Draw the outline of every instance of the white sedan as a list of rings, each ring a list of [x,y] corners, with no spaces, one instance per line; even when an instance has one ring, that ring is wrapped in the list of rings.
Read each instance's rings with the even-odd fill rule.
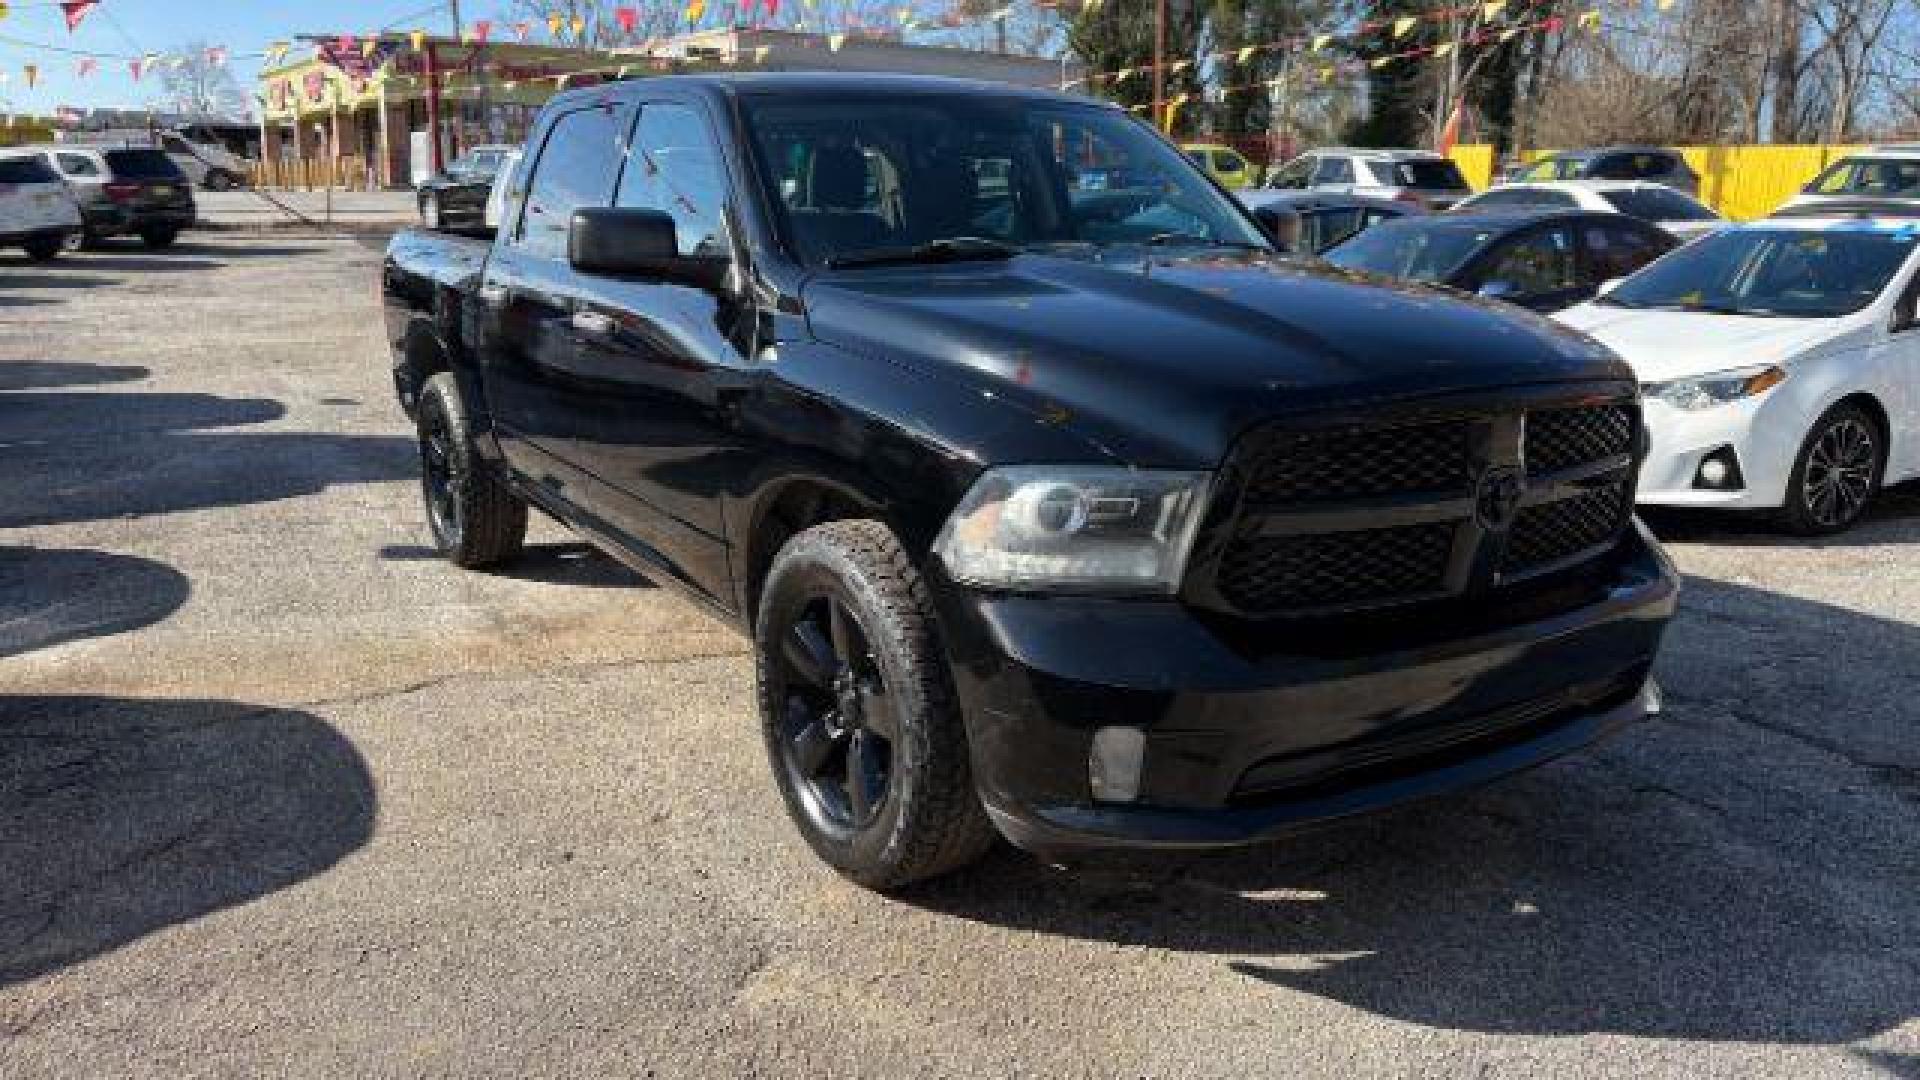
[[[1611,347],[1632,365],[1641,383],[1651,450],[1640,475],[1638,500],[1644,505],[1774,509],[1788,527],[1807,536],[1839,532],[1857,523],[1881,484],[1920,476],[1920,318],[1916,320],[1916,290],[1920,288],[1920,223],[1909,219],[1780,218],[1730,228],[1676,250],[1585,303],[1554,316]]]
[[[1465,214],[1481,210],[1533,207],[1571,208],[1621,213],[1656,225],[1685,242],[1726,226],[1725,218],[1690,196],[1662,184],[1636,181],[1579,180],[1569,181],[1517,183],[1498,186],[1457,204],[1451,212]]]

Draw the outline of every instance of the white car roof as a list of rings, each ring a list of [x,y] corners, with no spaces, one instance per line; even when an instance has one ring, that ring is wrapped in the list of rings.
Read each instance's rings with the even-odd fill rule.
[[[1854,215],[1837,213],[1829,216],[1804,216],[1799,214],[1789,217],[1772,217],[1734,225],[1734,231],[1870,232],[1920,236],[1920,218],[1897,216]]]
[[[1656,189],[1673,190],[1665,185],[1653,182],[1632,180],[1578,179],[1577,180],[1531,181],[1512,183],[1493,190],[1557,190],[1578,192],[1582,191],[1598,193],[1613,191],[1626,191]]]

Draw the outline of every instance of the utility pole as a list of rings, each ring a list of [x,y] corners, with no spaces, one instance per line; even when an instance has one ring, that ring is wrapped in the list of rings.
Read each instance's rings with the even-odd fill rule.
[[[450,0],[449,5],[451,17],[454,42],[459,42],[463,36],[463,24],[461,16],[459,0]]]
[[[1164,110],[1167,0],[1156,0],[1156,15],[1154,36],[1153,63],[1152,113],[1154,126],[1164,132],[1166,126]]]

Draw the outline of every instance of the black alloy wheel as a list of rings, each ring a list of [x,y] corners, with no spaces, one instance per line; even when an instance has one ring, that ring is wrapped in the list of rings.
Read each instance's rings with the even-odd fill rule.
[[[1880,483],[1886,453],[1878,423],[1860,406],[1844,402],[1825,413],[1810,431],[1790,476],[1784,518],[1789,528],[1803,535],[1830,535],[1845,531],[1862,519]]]
[[[893,748],[899,737],[897,714],[868,643],[868,637],[846,602],[830,591],[811,597],[783,636],[775,667],[782,700],[782,761],[812,823],[826,833],[847,836],[870,827],[888,799],[892,786]]]
[[[465,406],[452,373],[440,371],[425,382],[416,409],[417,435],[422,465],[421,486],[430,529],[438,550],[458,567],[478,569],[500,564],[517,556],[522,549],[527,528],[527,504],[486,467],[472,441]]]
[[[422,487],[431,530],[443,547],[457,547],[463,530],[459,502],[455,495],[459,480],[449,417],[443,409],[428,409],[421,412],[419,445],[422,459]]]

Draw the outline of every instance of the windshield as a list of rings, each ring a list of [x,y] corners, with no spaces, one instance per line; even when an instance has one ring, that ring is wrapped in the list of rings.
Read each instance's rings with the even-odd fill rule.
[[[1673,221],[1710,221],[1719,219],[1710,209],[1679,193],[1665,188],[1645,188],[1628,190],[1602,191],[1602,197],[1618,211],[1629,216],[1650,222]]]
[[[184,174],[168,155],[159,149],[132,148],[128,149],[111,149],[104,152],[104,157],[115,176],[123,179],[166,180],[185,180]]]
[[[1388,220],[1348,239],[1323,255],[1326,261],[1343,268],[1426,282],[1445,282],[1495,235],[1495,230],[1413,219]]]
[[[506,151],[486,150],[474,152],[455,161],[449,168],[449,172],[459,172],[493,174],[498,172]]]
[[[1606,304],[1625,307],[1709,311],[1728,314],[1809,318],[1835,317],[1857,311],[1874,301],[1915,248],[1918,233],[1862,228],[1823,230],[1738,229],[1713,235],[1677,250],[1621,284],[1604,298]]]
[[[961,96],[748,98],[741,103],[746,125],[799,257],[813,264],[843,263],[855,254],[936,245],[950,240],[985,241],[1015,249],[1069,245],[1102,248],[1126,245],[1271,247],[1256,227],[1180,154],[1139,123],[1110,107],[978,94]]]
[[[1920,160],[1896,159],[1849,158],[1833,164],[1810,185],[1810,190],[1818,194],[1837,195],[1853,195],[1871,198],[1900,198],[1920,196]]]
[[[1469,186],[1456,165],[1450,160],[1415,160],[1393,163],[1390,168],[1396,184],[1403,187],[1452,190],[1465,189]]]

